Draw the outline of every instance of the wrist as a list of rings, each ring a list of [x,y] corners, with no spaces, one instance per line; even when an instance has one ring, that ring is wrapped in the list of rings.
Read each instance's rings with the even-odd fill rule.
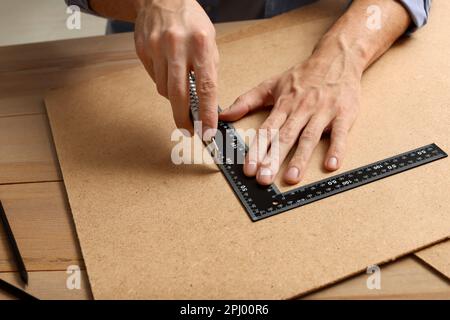
[[[326,71],[332,68],[341,66],[343,72],[352,73],[360,78],[369,63],[370,57],[369,50],[361,43],[357,41],[351,41],[344,35],[330,35],[326,34],[319,42],[314,49],[314,50],[307,62],[313,65],[320,70]]]

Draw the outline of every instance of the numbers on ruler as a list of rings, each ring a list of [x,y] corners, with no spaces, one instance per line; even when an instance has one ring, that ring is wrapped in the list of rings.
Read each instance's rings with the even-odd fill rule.
[[[342,184],[343,186],[347,186],[353,183],[352,182],[351,180],[345,180],[347,181],[343,181]]]
[[[238,171],[243,169],[234,167],[234,162],[232,158],[223,156],[225,166],[222,168],[229,172],[227,176],[233,186],[236,193],[240,194],[241,199],[246,203],[246,207],[249,213],[258,220],[267,216],[282,212],[291,208],[303,205],[332,194],[347,190],[359,185],[363,185],[370,182],[395,173],[397,171],[404,170],[405,167],[412,166],[425,160],[427,162],[441,154],[439,149],[428,147],[428,149],[421,149],[408,152],[393,158],[386,159],[371,165],[366,166],[334,177],[328,180],[323,180],[312,185],[303,187],[289,192],[282,193],[269,187],[264,193],[268,192],[273,198],[269,204],[264,199],[265,195],[258,191],[253,189],[253,185],[243,184],[244,180]],[[226,130],[226,134],[231,137],[227,145],[238,152],[243,151],[245,156],[245,144],[236,137],[236,134],[231,125],[221,124]]]
[[[405,166],[413,164],[414,162],[418,162],[431,157],[431,154],[437,154],[432,149],[424,150],[414,152],[378,163],[372,165],[368,167],[362,168],[352,172],[335,177],[329,180],[311,186],[306,188],[302,188],[289,193],[290,197],[296,195],[306,197],[299,200],[288,200],[286,205],[290,205],[307,200],[311,200],[316,197],[344,188],[348,187],[353,184],[363,183],[364,185],[369,180],[383,174],[397,170]],[[284,195],[281,199],[285,200]],[[411,157],[415,157],[412,160]]]

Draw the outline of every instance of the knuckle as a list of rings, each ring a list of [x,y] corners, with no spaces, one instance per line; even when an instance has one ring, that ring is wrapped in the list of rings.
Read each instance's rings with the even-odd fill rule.
[[[268,117],[261,126],[261,129],[270,129],[274,128],[276,123],[276,119],[273,117]]]
[[[316,109],[316,108],[319,103],[319,95],[315,94],[311,91],[309,91],[304,93],[301,103],[301,106],[306,109]]]
[[[279,80],[275,77],[273,77],[271,78],[266,80],[260,83],[259,82],[258,88],[263,91],[266,92],[272,93],[272,88],[274,88],[278,81]]]
[[[248,99],[246,95],[240,95],[235,101],[233,105],[241,106],[244,107],[248,108],[249,107],[249,103]]]
[[[155,33],[153,33],[149,35],[148,40],[148,44],[150,48],[150,49],[154,50],[158,50],[160,45],[160,38],[159,34]]]
[[[277,155],[271,154],[271,155],[264,158],[261,163],[261,167],[263,167],[273,169],[277,168],[279,163],[279,156]]]
[[[178,28],[171,28],[164,31],[164,36],[165,40],[169,43],[173,45],[176,44],[183,39],[183,33],[182,31],[177,29]]]
[[[350,107],[349,104],[345,101],[340,100],[342,99],[338,99],[334,105],[336,106],[337,110],[341,111],[342,112],[346,112],[352,109]]]
[[[235,101],[235,104],[244,105],[244,106],[248,104],[247,100],[245,95],[243,95],[239,96]]]
[[[340,126],[337,126],[332,129],[332,131],[334,136],[339,139],[345,137],[347,134],[347,130],[344,128]]]
[[[280,133],[280,143],[286,144],[290,143],[297,138],[298,134],[297,130],[296,129],[297,123],[296,119],[289,118],[286,122],[281,132]]]
[[[322,106],[321,111],[328,111],[332,113],[333,114],[337,114],[342,110],[337,104],[331,103],[332,104],[327,104]]]
[[[217,84],[216,83],[213,79],[209,78],[202,78],[204,79],[200,79],[197,88],[197,90],[199,94],[205,96],[205,95],[208,96],[212,95],[217,88]]]
[[[205,30],[197,30],[193,31],[191,36],[192,38],[193,44],[198,47],[204,47],[208,41],[208,36],[209,38],[208,32]]]
[[[315,129],[306,127],[303,132],[300,139],[305,143],[312,143],[318,141],[320,136],[319,135]]]
[[[296,152],[291,159],[289,166],[295,166],[300,168],[303,167],[303,163],[305,162],[302,156],[299,152]]]

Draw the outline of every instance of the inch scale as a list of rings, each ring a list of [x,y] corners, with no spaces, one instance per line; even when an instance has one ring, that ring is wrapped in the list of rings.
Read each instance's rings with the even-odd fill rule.
[[[249,178],[243,174],[243,160],[248,149],[231,123],[219,121],[217,133],[215,141],[207,146],[219,168],[250,217],[255,222],[287,211],[367,184],[420,166],[447,157],[447,154],[434,143],[355,169],[282,193],[274,184],[267,186],[262,186],[257,183],[255,178]],[[196,92],[194,75],[190,74],[189,78],[191,111],[194,119],[198,120],[198,98]]]

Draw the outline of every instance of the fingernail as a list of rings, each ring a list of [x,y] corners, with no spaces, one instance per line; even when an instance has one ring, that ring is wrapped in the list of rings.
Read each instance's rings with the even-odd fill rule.
[[[272,174],[272,170],[268,168],[261,168],[259,172],[259,175],[262,176],[271,176]]]
[[[257,175],[256,174],[257,168],[257,163],[254,161],[250,161],[247,165],[247,170],[246,170],[248,175],[253,176]]]
[[[268,168],[261,168],[258,173],[258,181],[262,184],[270,184],[272,179],[272,170]]]
[[[186,129],[182,128],[178,129],[184,136],[190,138],[191,136],[190,132]]]
[[[216,129],[209,128],[205,128],[203,135],[203,140],[208,142],[212,140],[212,138],[214,138],[216,134]]]
[[[336,169],[337,167],[337,158],[335,157],[330,157],[327,163],[327,166],[332,169]]]
[[[300,172],[298,168],[296,167],[292,167],[290,168],[289,168],[286,174],[286,179],[291,180],[289,181],[294,181],[298,179]]]

